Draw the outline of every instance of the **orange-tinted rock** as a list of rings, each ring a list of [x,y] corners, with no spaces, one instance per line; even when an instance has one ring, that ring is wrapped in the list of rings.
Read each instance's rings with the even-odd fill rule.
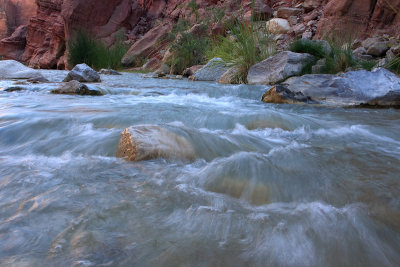
[[[189,160],[194,160],[195,156],[194,148],[186,138],[159,126],[151,125],[140,125],[138,126],[134,126],[126,129],[122,132],[116,153],[117,157],[125,159],[129,161],[138,161],[159,158]]]
[[[19,26],[28,24],[31,17],[35,15],[36,11],[36,4],[35,0],[0,0],[0,40],[4,38],[9,37],[15,30]]]
[[[0,55],[2,55],[4,59],[8,59],[21,60],[21,57],[24,52],[26,41],[27,27],[23,25],[19,27],[15,30],[15,31],[11,36],[0,41]]]
[[[122,64],[125,66],[134,66],[137,62],[149,57],[153,54],[157,53],[160,49],[166,46],[165,40],[172,27],[171,23],[165,23],[154,28],[148,32],[140,39],[136,42],[132,46],[126,54],[122,59]]]

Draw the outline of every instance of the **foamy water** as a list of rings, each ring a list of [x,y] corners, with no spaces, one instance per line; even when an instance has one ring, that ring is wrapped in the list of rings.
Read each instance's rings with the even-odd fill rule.
[[[49,93],[66,74],[60,71],[42,71],[53,83],[22,86],[27,90],[9,93],[0,90],[0,266],[349,266],[398,266],[400,256],[400,111],[391,109],[383,110],[330,108],[306,106],[264,104],[260,100],[266,88],[261,86],[239,86],[187,81],[142,79],[136,74],[111,77],[102,76],[103,84],[91,84],[106,93],[101,97],[54,95]],[[127,162],[115,157],[120,134],[126,127],[145,124],[160,126],[189,140],[196,159],[187,161],[163,158],[136,162]],[[14,81],[0,81],[0,89],[12,85]]]

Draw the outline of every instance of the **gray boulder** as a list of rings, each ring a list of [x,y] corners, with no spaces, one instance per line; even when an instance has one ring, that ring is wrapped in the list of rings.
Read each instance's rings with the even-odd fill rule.
[[[347,72],[341,75],[317,74],[306,75],[299,77],[292,77],[280,85],[293,94],[301,93],[306,98],[312,101],[324,104],[347,106],[362,105],[372,105],[376,106],[380,105],[385,107],[390,106],[400,106],[399,98],[400,90],[400,78],[386,69],[380,68],[371,72],[364,70]]]
[[[371,38],[369,38],[365,40],[362,42],[362,46],[366,49],[368,55],[374,56],[378,57],[386,55],[385,54],[389,49],[388,42],[381,38],[375,37]]]
[[[377,42],[368,48],[367,53],[367,54],[378,57],[384,56],[389,49],[387,42]]]
[[[41,73],[37,70],[32,69],[14,60],[2,60],[4,61],[0,61],[0,79],[29,79],[34,78],[41,79],[45,79]]]
[[[101,74],[106,75],[122,75],[122,74],[112,69],[102,69],[98,72]]]
[[[68,74],[66,78],[65,77],[64,82],[68,82],[73,80],[81,82],[101,82],[100,75],[95,71],[87,65],[83,63],[84,64],[79,64],[74,67]]]
[[[52,90],[51,93],[55,94],[59,94],[80,95],[85,95],[100,96],[104,94],[99,90],[100,89],[90,87],[90,88],[86,85],[79,82],[75,80],[72,80],[62,85],[57,89]]]
[[[198,81],[218,81],[221,77],[229,68],[225,62],[220,58],[213,58],[202,68],[194,73],[193,78],[193,80]]]
[[[284,80],[292,76],[299,75],[302,71],[305,66],[314,60],[313,56],[308,54],[289,52],[291,51],[284,51],[252,66],[249,70],[247,78],[249,84],[267,84],[265,85],[275,84]]]

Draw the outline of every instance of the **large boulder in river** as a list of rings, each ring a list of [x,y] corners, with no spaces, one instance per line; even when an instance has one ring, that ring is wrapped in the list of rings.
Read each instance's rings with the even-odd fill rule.
[[[56,94],[60,94],[79,95],[85,95],[100,96],[104,94],[99,90],[100,89],[90,87],[90,88],[86,85],[74,80],[71,81],[66,83],[62,85],[57,89],[52,90],[51,93]]]
[[[277,103],[287,103],[292,100],[293,95],[300,94],[307,98],[309,102],[315,101],[321,104],[348,106],[368,105],[372,106],[393,107],[400,107],[400,78],[386,69],[381,68],[371,72],[364,70],[347,72],[341,75],[317,74],[313,74],[290,78],[281,84],[285,91],[290,93],[281,96],[289,101],[283,102],[281,98]],[[275,90],[272,88],[264,95],[272,94],[271,90]],[[271,103],[275,103],[272,101],[265,101]]]
[[[84,64],[79,64],[74,67],[68,74],[64,80],[64,82],[68,82],[73,80],[81,82],[101,82],[100,75],[94,70],[87,65],[83,63]]]
[[[125,159],[129,161],[138,161],[159,158],[186,160],[194,160],[195,156],[195,152],[190,142],[186,138],[160,126],[150,125],[140,125],[127,128],[122,132],[116,154],[117,157]]]
[[[275,84],[284,80],[292,76],[299,75],[302,71],[305,66],[314,60],[313,56],[308,54],[289,52],[291,51],[284,51],[252,66],[249,70],[247,78],[249,84],[267,84],[265,85]]]
[[[44,78],[41,73],[37,70],[32,69],[23,65],[23,64],[13,60],[3,60],[5,61],[0,61],[0,79],[32,79],[30,78],[44,79]]]
[[[221,77],[229,68],[225,62],[220,58],[213,58],[202,68],[194,73],[193,78],[193,80],[198,81],[218,81]]]

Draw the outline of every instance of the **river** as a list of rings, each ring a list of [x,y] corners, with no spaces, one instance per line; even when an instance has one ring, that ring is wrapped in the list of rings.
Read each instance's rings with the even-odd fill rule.
[[[25,85],[27,90],[9,93],[0,90],[0,266],[399,266],[400,260],[400,111],[393,109],[365,109],[265,104],[259,101],[266,88],[262,86],[220,85],[215,83],[172,80],[141,79],[139,74],[126,73],[121,76],[102,76],[103,82],[99,85],[106,94],[98,97],[86,96],[52,95],[48,92],[58,85],[54,83]],[[127,127],[142,124],[158,125],[189,136],[196,153],[195,159],[188,161],[161,158],[137,162],[128,162],[115,156],[121,132]],[[67,73],[62,71],[41,71],[54,82],[61,81]],[[14,81],[0,81],[0,89],[10,85]]]

